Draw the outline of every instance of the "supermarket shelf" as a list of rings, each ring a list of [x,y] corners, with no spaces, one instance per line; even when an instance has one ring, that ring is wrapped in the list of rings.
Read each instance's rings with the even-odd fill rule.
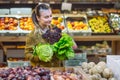
[[[97,35],[95,36],[74,36],[75,41],[105,41],[103,40],[112,41],[120,41],[120,36],[118,35],[98,35],[100,36]]]
[[[120,49],[119,51],[120,43],[120,35],[98,35],[94,36],[75,36],[73,37],[75,41],[87,41],[85,42],[90,41],[111,41],[112,54],[120,54]],[[0,36],[0,42],[12,42],[10,43],[15,42],[25,42],[26,40],[26,36]]]
[[[25,42],[26,38],[25,36],[0,36],[0,42]]]
[[[107,54],[103,53],[99,54],[87,54],[87,56],[97,56],[102,57],[106,57]]]
[[[26,17],[31,17],[31,15],[19,15],[21,14],[17,15],[11,15],[13,14],[9,15],[0,15],[0,17],[13,17],[17,18]]]
[[[110,41],[120,41],[120,35],[98,35],[100,36],[97,35],[95,36],[75,36],[73,37],[75,41],[105,41],[103,40]],[[26,36],[0,36],[0,42],[25,42],[26,38]]]

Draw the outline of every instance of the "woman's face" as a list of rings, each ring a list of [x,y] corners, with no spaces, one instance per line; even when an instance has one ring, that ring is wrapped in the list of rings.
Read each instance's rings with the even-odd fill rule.
[[[45,27],[50,25],[52,20],[52,13],[51,9],[47,9],[49,10],[45,10],[41,11],[40,15],[41,16],[37,18],[39,22],[39,23],[42,27],[46,26]]]

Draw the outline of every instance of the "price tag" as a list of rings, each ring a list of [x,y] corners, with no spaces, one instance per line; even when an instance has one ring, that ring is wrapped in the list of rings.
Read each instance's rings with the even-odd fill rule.
[[[66,2],[62,3],[61,10],[66,10],[71,11],[72,5],[71,3],[64,3]]]
[[[20,3],[20,1],[15,1],[15,3]]]
[[[28,3],[33,3],[33,1],[28,1]]]

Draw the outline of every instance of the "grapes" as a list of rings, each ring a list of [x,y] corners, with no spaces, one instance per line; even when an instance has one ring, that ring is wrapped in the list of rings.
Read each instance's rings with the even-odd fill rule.
[[[53,28],[46,31],[46,33],[42,34],[42,36],[45,40],[46,38],[46,42],[47,41],[51,44],[55,44],[53,43],[58,42],[61,37],[61,29],[57,28],[58,27],[53,27]]]

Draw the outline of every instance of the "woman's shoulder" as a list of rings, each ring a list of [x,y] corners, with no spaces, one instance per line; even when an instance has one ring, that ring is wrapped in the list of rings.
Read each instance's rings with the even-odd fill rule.
[[[36,36],[35,30],[32,30],[31,32],[26,35],[26,39],[32,41],[30,40],[34,41],[35,40],[37,35]]]
[[[25,36],[28,36],[26,37],[33,36],[35,34],[35,30],[33,30]]]

